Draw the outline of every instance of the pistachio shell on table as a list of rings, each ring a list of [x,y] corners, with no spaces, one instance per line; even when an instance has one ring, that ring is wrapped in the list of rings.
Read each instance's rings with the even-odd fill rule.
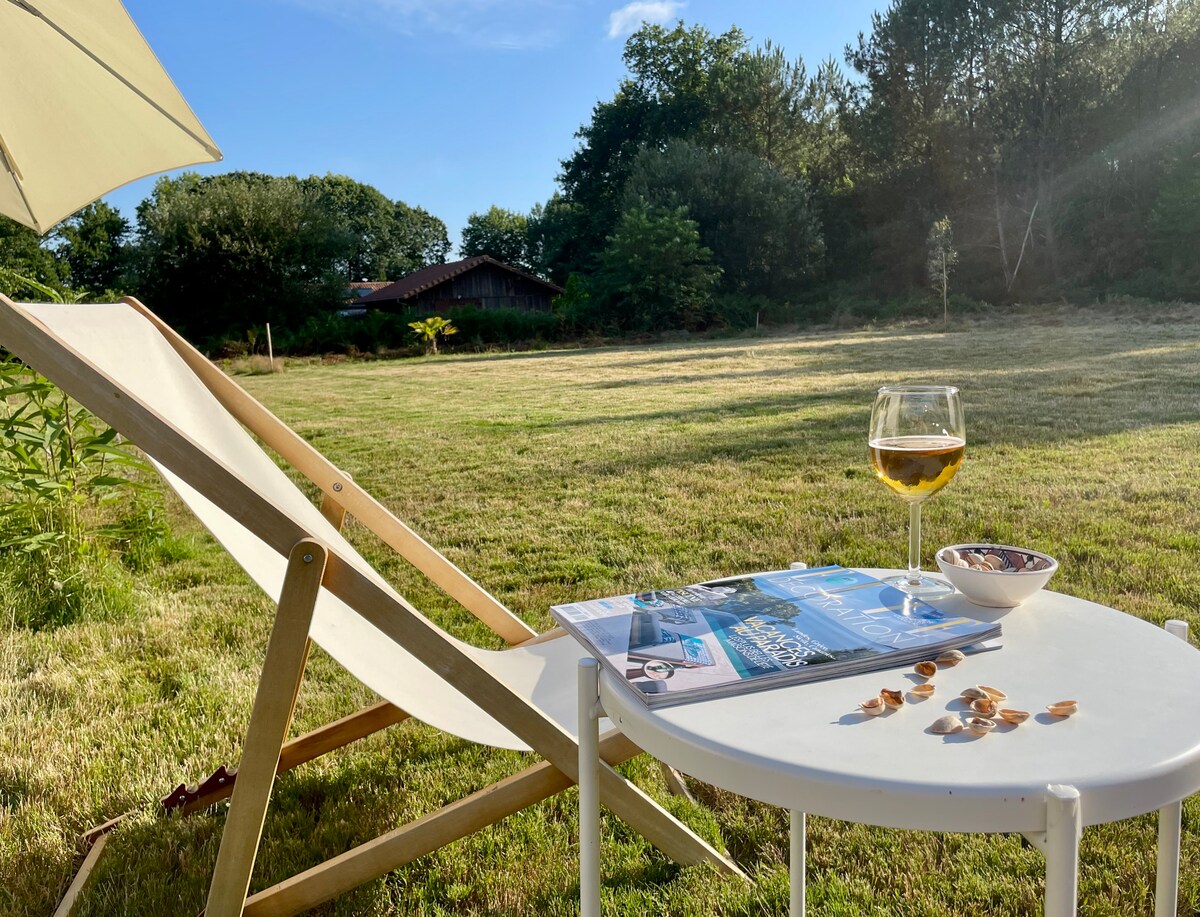
[[[934,721],[929,728],[932,733],[941,735],[957,733],[963,730],[963,725],[961,721],[957,716],[951,715],[945,715]]]
[[[979,716],[991,719],[997,714],[997,705],[995,701],[990,698],[985,699],[977,699],[971,702],[971,710]]]
[[[936,657],[935,661],[938,665],[946,667],[952,667],[957,665],[965,659],[965,655],[961,651],[952,649],[945,651]]]
[[[866,714],[872,716],[877,716],[883,713],[886,708],[882,698],[876,696],[860,703],[859,708]]]
[[[937,670],[937,664],[933,661],[923,661],[917,663],[914,667],[915,672],[919,675],[925,678],[929,678],[936,674]]]
[[[970,565],[975,566],[980,565],[984,563],[984,555],[973,552],[969,552],[964,555],[964,557]]]
[[[1002,702],[1007,699],[1008,695],[999,689],[986,685],[975,686],[985,693],[987,697],[997,702]]]
[[[882,689],[879,696],[887,707],[895,709],[901,707],[905,703],[903,694],[900,690]]]
[[[988,693],[979,686],[970,686],[961,691],[960,696],[968,702],[981,699],[991,699]]]
[[[932,696],[935,691],[935,686],[927,683],[913,686],[909,692],[910,695],[920,700],[926,699]]]
[[[1019,725],[1029,718],[1030,712],[1008,708],[1002,708],[997,711],[999,716],[1006,722],[1015,725]]]
[[[966,730],[972,734],[978,736],[986,735],[994,729],[996,724],[993,720],[982,717],[971,717],[966,724]]]
[[[942,551],[942,558],[948,563],[957,564],[961,557],[960,553],[956,550],[952,548],[948,548]]]
[[[1078,702],[1075,700],[1065,700],[1051,704],[1046,707],[1047,711],[1053,715],[1061,717],[1069,717],[1078,711]]]
[[[997,571],[1005,569],[1006,563],[1002,557],[996,554],[986,554],[983,563],[992,569]]]

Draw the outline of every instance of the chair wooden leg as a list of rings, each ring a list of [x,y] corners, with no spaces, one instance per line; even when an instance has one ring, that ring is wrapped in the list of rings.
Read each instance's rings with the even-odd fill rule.
[[[312,644],[311,638],[306,638],[298,669],[298,675],[293,693],[290,707],[287,716],[287,722],[289,727],[294,716],[296,705],[298,701],[299,694],[303,679],[302,677],[310,655]],[[286,739],[286,729],[284,738]]]
[[[326,549],[316,541],[303,539],[292,550],[247,733],[241,764],[222,838],[205,912],[208,917],[234,917],[242,913],[280,754],[286,734],[308,644],[308,631],[328,557]]]
[[[344,746],[409,718],[409,714],[389,702],[383,701],[367,707],[287,742],[281,752],[279,766],[280,773],[312,760],[330,751]]]
[[[110,834],[101,834],[96,838],[76,875],[67,890],[58,907],[54,912],[53,917],[70,917],[74,912],[80,896],[103,852]]]
[[[644,837],[664,854],[681,865],[696,865],[709,862],[726,874],[747,878],[738,866],[690,830],[639,788],[625,780],[607,764],[602,764],[600,778],[601,802],[611,811]]]
[[[280,774],[323,755],[409,718],[409,714],[388,702],[384,701],[364,708],[285,743],[280,754],[277,770]],[[228,772],[221,768],[196,788],[181,785],[161,802],[164,809],[186,815],[205,809],[230,796],[236,783],[237,771]],[[125,815],[90,830],[84,837],[88,839],[112,829]],[[225,780],[215,780],[219,776],[224,776]]]
[[[684,781],[682,773],[664,762],[659,761],[659,768],[667,788],[672,795],[679,796],[694,804],[696,800]]]

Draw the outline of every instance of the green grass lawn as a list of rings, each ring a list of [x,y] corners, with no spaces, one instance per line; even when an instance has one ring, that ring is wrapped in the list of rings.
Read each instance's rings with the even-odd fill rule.
[[[873,391],[887,381],[933,381],[962,386],[968,426],[967,461],[957,479],[925,508],[926,563],[937,545],[978,539],[1035,546],[1063,563],[1052,587],[1161,623],[1176,616],[1200,631],[1200,479],[1200,323],[1185,315],[1159,325],[1078,313],[1033,314],[940,329],[919,327],[596,350],[291,367],[283,374],[245,378],[246,387],[530,624],[545,629],[552,603],[804,562],[902,567],[907,513],[869,469],[865,439]],[[192,549],[139,581],[135,616],[36,632],[0,630],[0,914],[49,914],[81,861],[80,832],[123,811],[138,813],[114,834],[79,913],[91,915],[198,913],[219,845],[224,809],[181,819],[156,817],[154,800],[182,780],[195,783],[220,764],[237,762],[272,610],[225,554],[180,513],[173,524]],[[256,890],[523,767],[528,756],[479,748],[410,722],[291,772],[277,782],[252,887]],[[813,915],[1027,915],[1040,910],[1044,862],[1016,837],[900,833],[812,817],[809,828],[809,904]],[[572,791],[428,856],[319,910],[329,914],[573,914],[577,908],[575,795]],[[608,914],[773,914],[787,911],[787,813],[699,785],[702,808],[666,796],[658,770],[642,757],[625,771],[704,834],[719,839],[756,881],[748,886],[704,868],[678,869],[612,817],[604,819],[604,906]],[[1142,915],[1153,909],[1155,818],[1145,817],[1083,832],[1080,880],[1082,914]],[[374,699],[325,656],[315,651],[300,697],[295,730],[305,731]],[[481,629],[350,525],[350,534],[417,605],[461,637],[496,645]],[[1185,803],[1180,914],[1200,910],[1200,803]],[[1193,698],[1162,698],[1194,720]],[[1154,678],[1114,665],[1113,678]]]

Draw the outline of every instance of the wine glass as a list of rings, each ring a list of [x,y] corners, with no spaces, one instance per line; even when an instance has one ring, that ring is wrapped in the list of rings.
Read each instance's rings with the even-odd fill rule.
[[[928,597],[952,593],[954,588],[943,581],[923,576],[920,569],[921,508],[923,502],[947,484],[962,466],[965,447],[965,428],[959,390],[954,386],[904,385],[882,387],[878,391],[871,414],[869,441],[871,460],[877,476],[908,504],[910,509],[908,572],[884,581],[910,595]]]

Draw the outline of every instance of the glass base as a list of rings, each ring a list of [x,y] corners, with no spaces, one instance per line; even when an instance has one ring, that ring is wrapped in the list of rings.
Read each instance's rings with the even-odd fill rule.
[[[907,574],[903,574],[883,579],[883,582],[909,595],[924,599],[933,598],[949,595],[955,592],[955,587],[944,581],[923,575],[919,575],[915,581]]]

